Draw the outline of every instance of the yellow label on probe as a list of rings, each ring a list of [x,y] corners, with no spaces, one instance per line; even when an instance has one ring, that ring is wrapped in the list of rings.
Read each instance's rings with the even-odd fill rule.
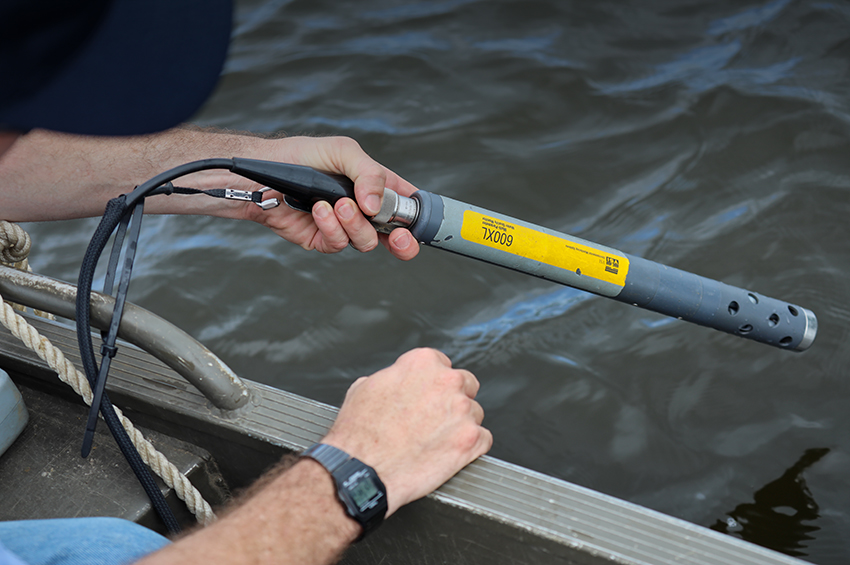
[[[621,255],[616,255],[560,237],[484,215],[471,210],[465,210],[461,230],[461,236],[464,240],[483,245],[531,260],[539,262],[619,286],[624,287],[629,265],[628,259]]]

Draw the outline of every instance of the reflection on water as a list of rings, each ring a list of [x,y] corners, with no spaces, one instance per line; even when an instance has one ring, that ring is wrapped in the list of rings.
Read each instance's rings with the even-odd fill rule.
[[[805,556],[808,543],[820,528],[816,525],[820,509],[808,488],[803,474],[805,470],[823,458],[830,450],[826,448],[807,449],[800,459],[779,478],[769,483],[755,492],[753,496],[753,502],[740,504],[728,514],[726,520],[719,520],[710,528],[795,556]]]
[[[701,524],[711,525],[814,445],[830,446],[831,452],[804,474],[820,512],[806,523],[808,560],[824,565],[850,562],[850,457],[849,411],[850,259],[846,228],[850,210],[850,8],[847,2],[791,0],[359,0],[240,0],[234,42],[221,86],[196,121],[239,130],[353,136],[376,158],[421,188],[809,308],[819,316],[820,332],[810,351],[795,355],[436,250],[424,248],[416,260],[401,265],[383,252],[320,256],[281,241],[258,226],[192,217],[152,218],[146,221],[130,299],[166,317],[202,340],[241,375],[336,405],[353,379],[384,367],[412,346],[437,346],[479,377],[486,420],[495,437],[493,455]],[[34,268],[73,281],[96,222],[32,225]]]
[[[454,332],[456,337],[455,344],[457,350],[451,349],[446,351],[455,364],[464,365],[482,361],[493,352],[501,339],[511,335],[516,329],[527,323],[538,322],[562,316],[575,306],[593,296],[587,293],[570,287],[560,288],[539,296],[527,298],[512,306],[505,312],[493,318],[484,321],[466,325]],[[554,356],[570,364],[576,364],[562,356]]]

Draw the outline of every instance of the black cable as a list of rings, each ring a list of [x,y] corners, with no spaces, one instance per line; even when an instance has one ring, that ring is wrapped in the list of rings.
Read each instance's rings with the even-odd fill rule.
[[[212,189],[204,190],[192,188],[175,186],[170,182],[168,182],[160,186],[149,192],[146,196],[180,194],[186,195],[203,194],[218,198],[226,198],[226,189]]]
[[[117,270],[117,263],[126,230],[128,223],[132,223],[125,260],[124,266],[116,295],[112,318],[107,332],[102,332],[101,363],[93,390],[93,399],[86,428],[82,451],[82,456],[87,457],[91,449],[97,422],[98,407],[100,406],[111,361],[117,352],[116,342],[119,324],[125,304],[139,237],[144,204],[144,200],[140,200],[135,206],[131,214],[127,213],[122,217],[115,240],[104,287],[104,293],[111,294],[113,287],[114,275]]]
[[[99,405],[92,403],[93,410],[99,409],[119,448],[150,499],[153,507],[164,523],[170,533],[177,533],[181,530],[179,524],[147,467],[121,424],[108,395],[104,391]],[[96,261],[105,246],[106,241],[126,211],[125,197],[121,196],[108,204],[107,209],[84,258],[78,283],[77,306],[77,324],[78,342],[87,341],[79,338],[82,334],[86,335],[88,343],[91,349],[89,300],[81,300],[81,295],[89,296]],[[92,348],[91,355],[85,355],[81,345],[82,363],[92,389],[96,388],[98,371]],[[80,302],[88,303],[86,308],[80,309]]]
[[[96,265],[110,237],[126,215],[130,214],[143,199],[158,188],[181,176],[202,170],[219,168],[230,169],[233,165],[231,159],[208,159],[179,166],[163,173],[141,185],[128,195],[123,195],[110,201],[86,251],[80,271],[76,303],[77,335],[84,370],[93,390],[105,388],[106,373],[98,380],[99,369],[95,357],[90,328],[91,314],[90,309],[92,284]],[[171,533],[180,532],[180,526],[147,467],[121,424],[107,394],[103,392],[99,406],[93,401],[92,410],[99,410],[118,445],[151,501],[152,505]],[[128,253],[122,282],[119,286],[119,295],[116,299],[116,306],[124,301],[133,260]],[[120,318],[120,308],[115,308],[112,323],[117,335],[117,325]],[[138,240],[138,230],[141,219],[140,213],[130,238]],[[110,346],[106,342],[104,361],[111,358]],[[110,261],[112,267],[117,268],[117,257]],[[112,283],[114,275],[107,275],[107,282]],[[130,245],[135,248],[136,241],[131,241]]]

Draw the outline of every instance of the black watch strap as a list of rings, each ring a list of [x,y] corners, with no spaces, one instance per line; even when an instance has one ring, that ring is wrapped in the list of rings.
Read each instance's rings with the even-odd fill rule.
[[[302,453],[300,457],[309,457],[321,464],[331,475],[336,485],[338,497],[348,515],[362,525],[363,531],[358,541],[381,524],[387,512],[387,500],[386,489],[374,469],[335,447],[326,444],[316,443]]]

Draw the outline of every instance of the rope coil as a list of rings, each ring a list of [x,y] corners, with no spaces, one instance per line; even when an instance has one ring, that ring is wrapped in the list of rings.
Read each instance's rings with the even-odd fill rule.
[[[14,264],[26,261],[31,247],[31,239],[28,233],[17,225],[6,221],[0,221],[0,257],[0,261],[9,264]]]
[[[27,260],[31,247],[31,239],[28,233],[19,226],[4,220],[0,220],[0,263],[28,272],[32,272]],[[55,321],[55,317],[50,313],[32,309],[36,315]],[[7,301],[16,311],[24,311],[27,309],[22,305]]]

